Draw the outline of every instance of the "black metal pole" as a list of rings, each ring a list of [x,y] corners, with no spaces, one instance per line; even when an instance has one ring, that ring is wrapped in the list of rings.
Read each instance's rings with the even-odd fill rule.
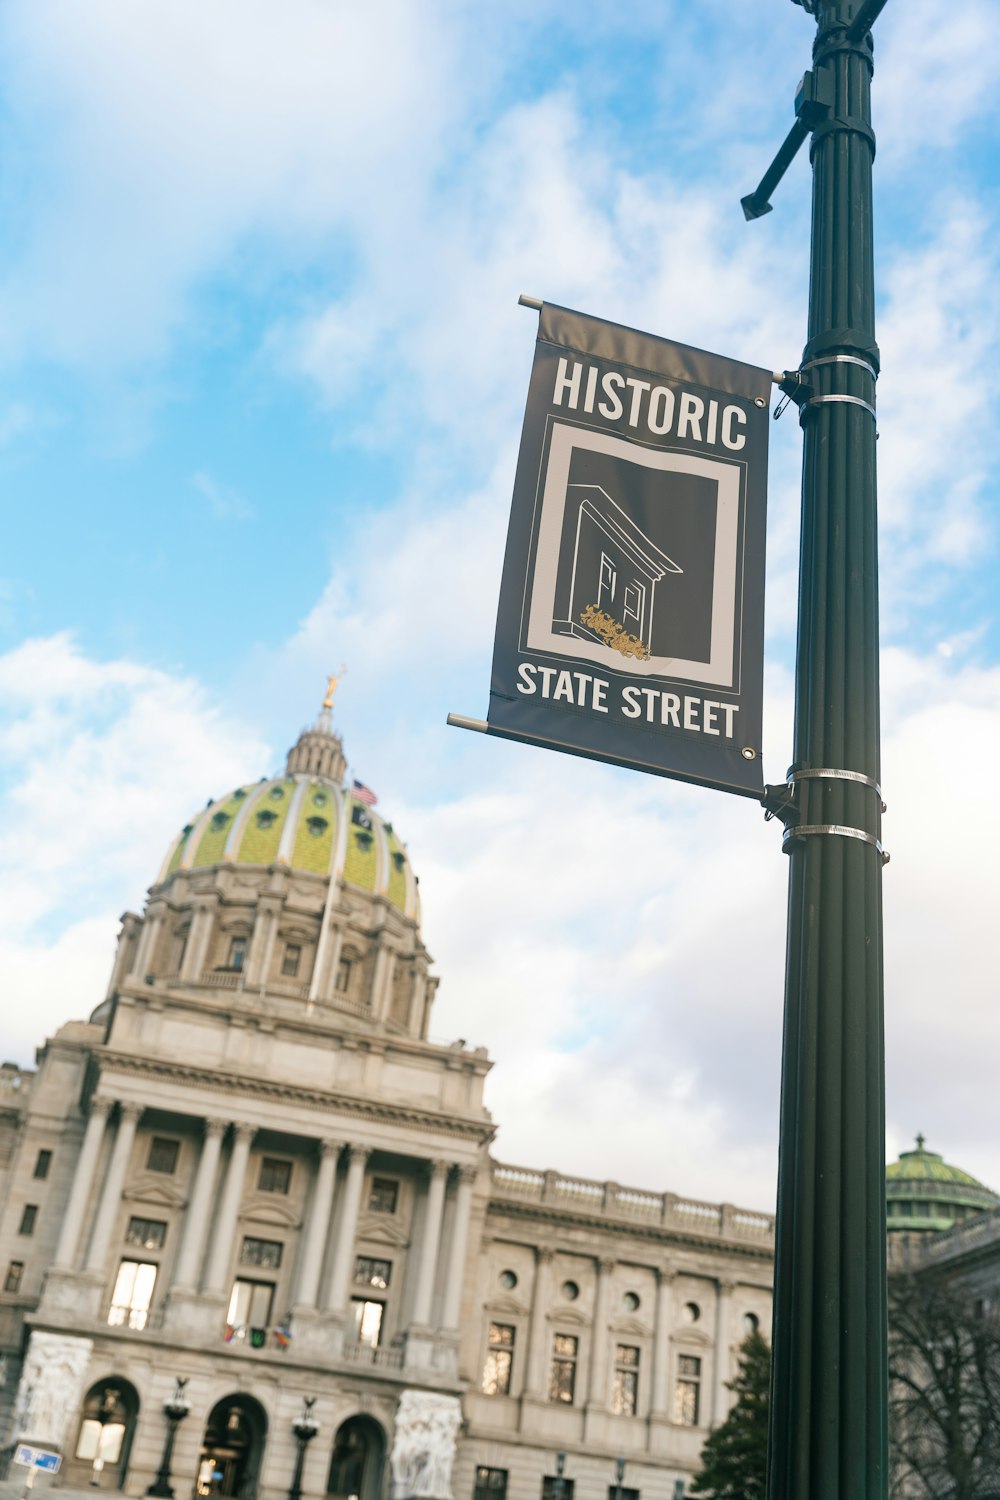
[[[825,117],[812,127],[813,207],[809,322],[798,393],[804,436],[800,581],[794,752],[795,819],[785,833],[790,869],[775,1270],[774,1359],[768,1470],[768,1500],[883,1500],[887,1489],[882,882],[874,385],[880,360],[874,334],[871,113],[872,39],[863,27],[883,6],[874,0],[796,0],[817,17],[813,59],[816,97],[829,101]]]
[[[146,1491],[147,1496],[159,1497],[163,1500],[173,1500],[174,1492],[170,1482],[170,1474],[175,1437],[181,1418],[168,1416],[168,1428],[159,1468],[153,1484]]]

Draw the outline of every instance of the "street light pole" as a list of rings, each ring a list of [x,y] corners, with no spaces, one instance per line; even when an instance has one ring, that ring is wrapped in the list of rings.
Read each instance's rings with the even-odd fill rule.
[[[302,1479],[306,1450],[309,1443],[318,1433],[319,1425],[312,1413],[316,1398],[304,1398],[301,1413],[294,1423],[292,1429],[296,1439],[297,1447],[295,1466],[291,1485],[288,1494],[288,1500],[301,1500],[302,1488]]]
[[[168,1428],[159,1469],[153,1483],[146,1491],[147,1496],[159,1497],[163,1500],[173,1500],[174,1492],[170,1482],[170,1471],[177,1428],[190,1412],[190,1404],[185,1396],[186,1377],[176,1379],[175,1390],[171,1398],[165,1403],[163,1408],[168,1424]]]
[[[887,1484],[887,1453],[882,875],[878,646],[875,387],[880,361],[874,331],[871,88],[873,49],[869,29],[886,0],[795,0],[817,18],[812,68],[799,88],[796,125],[760,187],[743,202],[747,218],[760,217],[798,141],[810,133],[813,186],[808,338],[799,371],[787,372],[781,387],[799,408],[804,440],[794,759],[786,789],[769,788],[771,811],[782,816],[790,865],[775,1268],[774,1358],[768,1464],[768,1500],[884,1500]]]

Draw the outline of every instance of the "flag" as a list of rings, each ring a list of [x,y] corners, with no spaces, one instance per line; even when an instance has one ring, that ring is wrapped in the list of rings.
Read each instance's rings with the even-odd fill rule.
[[[276,1325],[273,1330],[274,1339],[277,1346],[281,1348],[286,1348],[290,1345],[292,1337],[291,1329],[288,1326]]]
[[[378,800],[376,794],[369,788],[357,779],[353,779],[351,789],[353,797],[369,806],[374,806]]]

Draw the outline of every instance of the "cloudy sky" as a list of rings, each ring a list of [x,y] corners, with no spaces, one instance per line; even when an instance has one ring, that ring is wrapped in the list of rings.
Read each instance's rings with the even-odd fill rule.
[[[536,319],[516,304],[521,291],[774,369],[796,365],[805,336],[809,167],[797,160],[764,220],[747,226],[739,209],[791,123],[795,85],[808,63],[813,21],[789,0],[637,0],[626,7],[564,0],[372,0],[363,7],[313,0],[9,0],[0,13],[0,498],[0,975],[2,1055],[29,1064],[38,1041],[102,997],[120,912],[139,908],[171,836],[207,798],[274,769],[319,704],[327,672],[348,664],[336,711],[351,765],[407,840],[424,892],[425,934],[442,978],[433,1033],[489,1046],[500,1159],[767,1208],[774,1195],[786,876],[779,831],[752,803],[446,729],[448,710],[483,716],[507,512]],[[1000,1037],[993,944],[1000,831],[1000,623],[997,582],[998,104],[995,0],[967,0],[946,17],[932,0],[891,0],[879,25],[876,82],[883,662],[889,1155],[923,1129],[930,1145],[1000,1189],[995,1096]],[[780,781],[789,760],[800,435],[793,413],[771,427],[764,777]]]

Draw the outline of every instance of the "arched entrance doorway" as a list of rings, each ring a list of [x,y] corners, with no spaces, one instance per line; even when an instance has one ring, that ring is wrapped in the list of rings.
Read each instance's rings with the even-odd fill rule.
[[[267,1428],[267,1416],[261,1404],[254,1398],[245,1394],[235,1394],[222,1399],[213,1407],[206,1425],[195,1488],[196,1495],[203,1497],[217,1496],[251,1500],[256,1495]]]
[[[123,1489],[128,1470],[129,1458],[140,1404],[138,1394],[131,1381],[111,1375],[94,1384],[87,1393],[82,1406],[80,1424],[72,1457],[66,1468],[65,1482],[85,1482],[96,1487]]]
[[[337,1432],[332,1452],[326,1493],[337,1500],[382,1500],[383,1495],[386,1452],[385,1434],[379,1423],[367,1416],[356,1416],[343,1423]]]

